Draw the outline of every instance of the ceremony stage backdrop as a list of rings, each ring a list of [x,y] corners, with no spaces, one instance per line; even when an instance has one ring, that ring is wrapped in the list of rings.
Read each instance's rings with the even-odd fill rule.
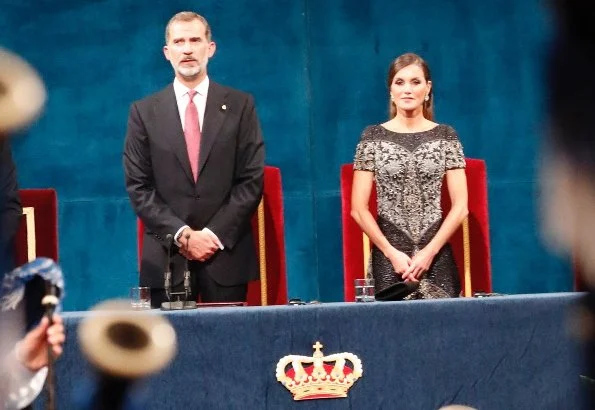
[[[568,291],[573,283],[567,262],[548,255],[540,241],[538,226],[536,172],[539,143],[544,132],[542,72],[548,33],[547,11],[542,0],[480,2],[473,0],[442,1],[380,0],[264,0],[204,1],[156,0],[149,3],[133,0],[4,0],[0,9],[1,45],[21,54],[41,72],[50,92],[46,112],[39,122],[13,143],[22,188],[53,187],[59,192],[60,260],[66,275],[66,310],[82,310],[105,298],[124,296],[137,279],[135,220],[125,191],[121,160],[128,110],[131,102],[163,87],[174,78],[170,66],[161,53],[165,22],[177,11],[190,9],[202,13],[210,20],[218,49],[208,68],[213,80],[254,93],[266,143],[268,164],[280,167],[283,179],[289,296],[328,301],[342,300],[342,285],[339,180],[340,164],[350,162],[363,127],[386,120],[387,111],[386,73],[389,62],[402,52],[413,51],[425,56],[433,71],[437,120],[456,127],[469,157],[486,159],[488,169],[491,237],[494,290],[506,293]]]
[[[581,409],[581,395],[587,387],[580,379],[582,372],[576,343],[569,336],[569,314],[579,298],[579,294],[548,294],[491,298],[402,302],[350,303],[296,306],[205,309],[167,314],[176,330],[179,342],[177,356],[168,368],[146,382],[141,390],[150,400],[145,409],[258,409],[436,410],[443,405],[454,403],[471,405],[482,410],[538,409],[542,410]],[[276,363],[288,354],[312,356],[312,345],[319,340],[325,355],[347,352],[357,355],[362,362],[363,375],[352,387],[347,398],[294,402],[290,393],[275,378]],[[65,313],[66,332],[70,337],[62,357],[57,363],[58,409],[78,409],[72,400],[86,391],[92,372],[81,355],[75,336],[78,322],[90,312]]]

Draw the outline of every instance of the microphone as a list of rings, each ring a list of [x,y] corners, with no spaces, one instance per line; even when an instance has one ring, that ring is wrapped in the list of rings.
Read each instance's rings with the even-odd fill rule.
[[[190,273],[188,263],[188,258],[185,258],[184,273],[184,283],[185,299],[187,302],[191,292],[190,277]],[[190,238],[190,234],[188,232],[185,236],[186,242],[187,245],[188,243]]]
[[[59,302],[58,293],[58,289],[49,281],[45,281],[45,295],[42,299],[41,303],[45,310],[45,315],[48,319],[50,323],[50,327],[53,323],[53,315],[56,308]]]
[[[171,302],[171,275],[172,277],[171,268],[171,249],[173,241],[173,235],[167,234],[166,238],[167,244],[167,257],[166,259],[167,263],[164,272],[164,287],[167,299]]]
[[[49,280],[45,280],[45,296],[41,299],[41,304],[45,311],[44,315],[47,317],[49,323],[48,327],[53,325],[53,316],[56,308],[59,302],[58,294],[59,290]],[[54,363],[55,359],[52,347],[49,343],[47,349],[48,368],[47,381],[47,410],[53,410],[56,408],[55,385],[55,376]]]

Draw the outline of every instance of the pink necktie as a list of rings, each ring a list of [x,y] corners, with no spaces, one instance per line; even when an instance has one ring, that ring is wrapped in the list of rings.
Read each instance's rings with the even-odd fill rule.
[[[195,181],[197,180],[198,172],[199,153],[201,134],[198,113],[197,107],[194,103],[193,99],[197,92],[194,90],[188,90],[189,100],[185,113],[184,131],[188,154],[192,172]]]

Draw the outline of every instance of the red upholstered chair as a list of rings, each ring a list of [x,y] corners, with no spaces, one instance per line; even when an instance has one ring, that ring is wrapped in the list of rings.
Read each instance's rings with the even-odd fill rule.
[[[461,277],[462,288],[464,296],[472,296],[473,292],[492,292],[490,253],[488,204],[487,197],[487,177],[486,166],[483,160],[466,158],[466,170],[469,199],[469,214],[462,226],[453,236],[450,241]],[[351,216],[351,195],[353,175],[353,164],[343,164],[341,169],[342,228],[343,234],[344,288],[344,301],[355,301],[354,279],[363,278],[370,252],[369,240]],[[446,215],[450,208],[450,200],[446,185],[443,183],[442,199],[443,213]],[[374,188],[370,200],[370,210],[376,217],[376,192]]]
[[[284,216],[282,182],[280,169],[276,167],[265,166],[264,179],[264,194],[256,215],[252,219],[252,224],[258,251],[260,266],[260,280],[249,283],[247,301],[249,305],[279,305],[286,304],[288,300],[287,291],[286,265],[284,231]]]
[[[259,259],[260,279],[249,283],[248,287],[247,304],[251,306],[279,305],[287,303],[287,290],[283,208],[282,185],[280,169],[276,167],[265,166],[264,179],[264,190],[263,197],[256,212],[251,221],[253,228],[256,251]],[[144,227],[141,221],[137,218],[138,260],[140,265]]]
[[[15,254],[15,261],[17,267],[39,257],[48,257],[58,262],[58,232],[57,195],[55,189],[21,189],[19,193],[23,210],[23,214],[16,237]]]

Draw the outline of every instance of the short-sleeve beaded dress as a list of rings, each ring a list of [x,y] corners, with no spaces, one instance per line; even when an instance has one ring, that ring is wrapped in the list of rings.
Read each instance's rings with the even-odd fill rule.
[[[380,125],[369,126],[363,132],[357,147],[354,162],[354,170],[369,171],[374,172],[377,194],[378,212],[377,223],[389,242],[397,249],[411,256],[428,244],[438,231],[442,223],[441,192],[444,176],[447,170],[466,167],[463,149],[456,132],[451,126],[440,124],[426,132],[402,133],[391,131]],[[460,279],[450,245],[446,244],[437,254],[429,270],[424,274],[416,291],[409,295],[406,299],[415,299],[457,297],[460,292]],[[378,248],[372,247],[370,268],[378,291],[402,280],[395,272],[391,263]]]

